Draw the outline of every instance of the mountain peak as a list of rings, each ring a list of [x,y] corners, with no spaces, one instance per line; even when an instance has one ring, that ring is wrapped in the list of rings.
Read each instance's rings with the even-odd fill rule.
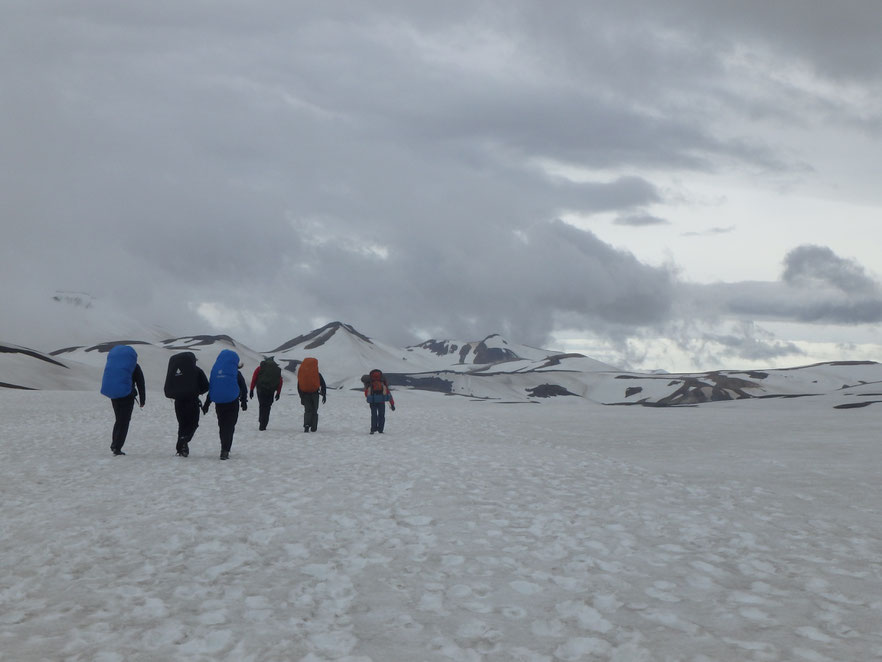
[[[322,346],[337,333],[340,332],[354,336],[360,340],[369,344],[373,344],[371,339],[358,331],[350,325],[337,321],[325,325],[306,334],[299,336],[288,341],[273,350],[269,353],[283,352],[294,347],[303,346],[302,349],[311,350]]]

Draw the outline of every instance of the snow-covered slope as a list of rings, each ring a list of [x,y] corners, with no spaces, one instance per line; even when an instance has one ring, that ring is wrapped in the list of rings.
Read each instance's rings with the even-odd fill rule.
[[[96,297],[89,293],[58,290],[50,295],[31,301],[14,315],[0,316],[0,337],[5,341],[40,349],[43,353],[62,346],[91,345],[103,339],[133,338],[147,342],[157,342],[172,335],[169,331],[153,324],[146,324],[117,308],[109,301]]]
[[[79,390],[93,388],[96,380],[100,378],[100,372],[86,365],[64,360],[27,348],[6,343],[0,345],[0,388],[22,389]]]
[[[838,362],[785,369],[727,371],[687,374],[628,373],[580,354],[564,354],[511,343],[494,334],[478,342],[432,341],[402,349],[376,341],[348,324],[335,322],[292,339],[269,352],[257,352],[225,335],[196,335],[149,342],[142,339],[122,340],[64,348],[47,355],[11,345],[0,356],[0,382],[15,387],[50,389],[95,389],[108,352],[116,344],[133,344],[147,379],[148,391],[161,389],[170,354],[186,350],[196,353],[200,366],[208,373],[220,349],[235,349],[244,361],[243,373],[248,381],[263,356],[276,356],[289,387],[294,388],[294,374],[303,357],[315,357],[330,389],[359,389],[361,376],[374,367],[382,369],[394,388],[429,391],[504,402],[546,402],[550,397],[610,404],[654,406],[692,405],[712,401],[836,394],[842,406],[862,406],[882,399],[882,365],[874,362]]]
[[[376,341],[361,333],[348,324],[334,322],[308,333],[294,338],[265,354],[274,356],[278,362],[289,370],[294,370],[305,357],[313,357],[318,359],[320,371],[329,387],[340,388],[357,387],[360,383],[360,376],[377,367],[387,373],[400,373],[419,372],[433,368],[432,363],[418,356],[412,356],[405,351]]]
[[[260,354],[226,336],[203,336],[205,335],[166,339],[153,344],[140,340],[117,340],[89,346],[79,346],[64,348],[51,353],[53,358],[90,366],[100,382],[100,378],[106,359],[107,354],[113,346],[124,344],[131,345],[138,354],[138,362],[144,373],[148,394],[152,391],[162,392],[169,356],[182,351],[191,351],[197,356],[197,363],[207,375],[219,353],[224,349],[232,349],[238,353],[244,364],[242,372],[249,384],[252,373],[262,358]],[[96,383],[92,382],[88,388],[97,388]]]
[[[621,373],[595,390],[592,399],[606,403],[646,404],[651,405],[686,405],[712,401],[773,397],[797,397],[833,393],[844,399],[863,398],[866,403],[876,396],[882,398],[882,364],[874,362],[832,362],[784,369],[741,371],[717,371],[693,374],[663,374]]]
[[[865,662],[882,660],[882,543],[879,411],[832,411],[833,396],[722,402],[699,408],[621,408],[557,398],[544,406],[499,404],[413,392],[400,393],[383,435],[368,435],[368,411],[357,392],[331,392],[317,433],[302,434],[300,401],[285,394],[274,406],[268,430],[258,432],[256,406],[240,414],[229,462],[221,462],[214,412],[202,420],[186,459],[174,457],[176,422],[170,404],[153,402],[134,414],[123,458],[110,454],[111,406],[96,392],[29,392],[0,390],[2,514],[0,604],[0,656],[4,661],[371,662]]]
[[[568,354],[512,343],[494,333],[480,341],[467,342],[448,340],[429,340],[418,345],[407,347],[406,351],[413,356],[419,357],[423,362],[431,364],[435,370],[451,370],[461,372],[506,364],[503,369],[510,372],[523,368],[534,369],[536,363],[543,361],[554,361],[559,357],[580,357],[587,359],[580,368],[584,370],[617,370],[613,366],[576,354]]]

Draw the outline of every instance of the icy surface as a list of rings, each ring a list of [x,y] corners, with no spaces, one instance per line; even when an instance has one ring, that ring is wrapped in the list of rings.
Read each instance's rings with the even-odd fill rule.
[[[100,395],[83,392],[0,392],[0,659],[90,661],[174,660],[429,661],[769,661],[882,660],[882,485],[880,479],[882,407],[835,411],[825,398],[711,404],[687,409],[606,408],[574,399],[540,405],[505,405],[430,394],[399,392],[384,435],[368,435],[369,411],[358,394],[331,391],[316,434],[302,434],[299,401],[286,389],[265,432],[257,432],[256,404],[240,417],[230,461],[221,463],[214,412],[202,421],[188,459],[174,458],[174,416],[171,403],[152,394],[145,409],[135,411],[124,458],[109,453],[111,407]]]

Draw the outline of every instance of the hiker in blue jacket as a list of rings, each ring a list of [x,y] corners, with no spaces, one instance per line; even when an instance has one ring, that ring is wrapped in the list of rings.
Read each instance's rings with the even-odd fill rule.
[[[203,414],[207,414],[210,404],[214,402],[218,422],[221,447],[220,460],[227,460],[231,449],[235,428],[238,418],[239,407],[243,411],[247,410],[248,391],[246,381],[239,370],[243,365],[235,351],[225,349],[220,352],[211,371],[209,382],[209,392],[202,409]]]
[[[109,350],[102,379],[101,393],[111,399],[115,420],[112,432],[111,450],[115,456],[126,455],[122,450],[125,443],[136,397],[138,397],[140,408],[144,407],[146,400],[146,391],[143,373],[137,362],[137,352],[129,345],[117,345]]]
[[[391,410],[395,412],[395,404],[386,378],[379,369],[374,369],[367,375],[362,376],[365,397],[371,411],[371,423],[370,434],[378,433],[383,435],[385,424],[385,403],[389,401]]]

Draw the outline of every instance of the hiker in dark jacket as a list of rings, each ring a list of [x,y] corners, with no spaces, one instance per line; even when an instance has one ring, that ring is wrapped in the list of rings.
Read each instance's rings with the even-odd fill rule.
[[[165,396],[173,399],[178,426],[176,452],[178,456],[186,458],[189,454],[189,443],[192,439],[199,424],[201,402],[199,396],[209,391],[209,382],[203,370],[196,365],[197,359],[193,352],[181,352],[170,357],[164,390]]]
[[[202,410],[206,415],[211,404],[214,400],[218,424],[221,447],[220,460],[228,460],[230,452],[239,410],[247,411],[247,403],[248,389],[244,378],[239,370],[243,365],[236,353],[231,350],[222,350],[217,359],[211,371],[209,392]]]
[[[322,404],[326,404],[326,384],[324,378],[318,371],[318,364],[315,358],[307,357],[301,363],[297,371],[298,385],[298,393],[304,409],[304,418],[303,422],[304,432],[317,432],[318,419],[319,397]]]
[[[385,403],[389,401],[391,410],[395,412],[395,404],[386,378],[380,370],[374,369],[369,374],[362,377],[362,381],[365,387],[364,392],[371,411],[371,425],[370,434],[383,433],[385,424]]]
[[[267,427],[273,402],[279,400],[283,384],[280,366],[274,361],[274,357],[266,357],[255,370],[251,380],[249,397],[253,399],[256,387],[259,404],[259,430],[263,432]]]
[[[109,350],[102,379],[101,393],[111,399],[115,420],[112,432],[111,450],[115,456],[125,455],[122,449],[126,439],[136,396],[139,400],[140,408],[144,407],[146,400],[146,391],[143,373],[137,362],[137,352],[129,345],[117,345]]]

